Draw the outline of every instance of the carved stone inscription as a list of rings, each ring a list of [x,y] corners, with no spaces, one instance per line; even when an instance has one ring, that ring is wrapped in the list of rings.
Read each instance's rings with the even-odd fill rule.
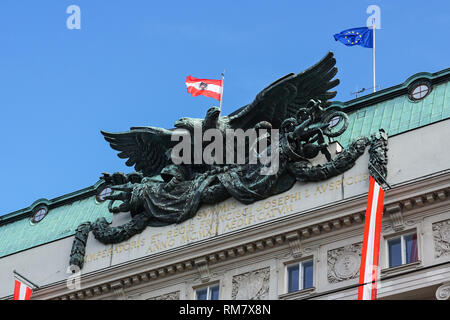
[[[260,269],[234,276],[232,282],[232,300],[267,300],[269,295],[269,288],[270,268],[268,267],[266,268]]]
[[[434,243],[435,253],[435,258],[439,258],[446,255],[450,256],[450,219],[445,221],[437,222],[432,225]]]
[[[359,276],[360,263],[362,247],[362,243],[354,244],[328,251],[328,255],[327,260],[328,266],[327,277],[329,283],[335,283],[356,278]]]
[[[233,199],[230,199],[215,205],[206,205],[201,208],[193,219],[182,223],[158,228],[148,228],[140,234],[126,241],[91,252],[87,252],[84,258],[84,265],[101,260],[114,258],[113,264],[175,248],[191,243],[248,227],[298,212],[306,208],[327,203],[333,199],[334,192],[346,186],[357,185],[362,185],[368,180],[369,176],[363,172],[342,178],[338,177],[330,180],[305,187],[299,184],[288,192],[247,205],[242,204]]]

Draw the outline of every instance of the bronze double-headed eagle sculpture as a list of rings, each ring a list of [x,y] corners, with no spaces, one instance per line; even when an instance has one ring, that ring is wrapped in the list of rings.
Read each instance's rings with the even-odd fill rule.
[[[119,151],[118,157],[125,159],[128,166],[133,166],[136,171],[128,174],[121,173],[105,174],[100,178],[115,191],[108,199],[110,212],[130,212],[132,218],[129,222],[117,227],[110,227],[105,218],[82,224],[77,228],[70,258],[70,264],[83,268],[85,248],[88,235],[91,230],[96,239],[105,244],[120,243],[148,228],[180,223],[193,217],[202,204],[214,204],[232,197],[246,205],[289,190],[297,182],[321,181],[340,174],[351,168],[369,145],[369,171],[374,178],[382,181],[387,173],[387,136],[382,129],[369,137],[358,138],[345,149],[332,158],[328,148],[330,141],[344,132],[348,125],[348,116],[338,107],[334,107],[330,100],[336,96],[336,91],[329,91],[339,84],[339,80],[334,78],[337,73],[336,61],[331,52],[314,66],[297,74],[291,73],[279,79],[261,91],[251,103],[226,116],[221,116],[218,107],[209,108],[204,119],[183,118],[175,122],[173,130],[154,127],[133,127],[128,132],[113,133],[101,131],[113,149]],[[265,137],[270,137],[269,132],[277,132],[277,139],[272,139],[264,150],[270,154],[277,153],[277,169],[269,174],[261,174],[262,170],[270,164],[260,162],[252,163],[181,163],[174,161],[173,152],[178,142],[172,137],[181,130],[188,135],[193,134],[196,129],[204,132],[212,128],[224,134],[231,130],[254,130],[265,133]],[[312,161],[320,152],[326,159],[326,163],[314,165]],[[244,158],[248,160],[251,151],[246,148]]]

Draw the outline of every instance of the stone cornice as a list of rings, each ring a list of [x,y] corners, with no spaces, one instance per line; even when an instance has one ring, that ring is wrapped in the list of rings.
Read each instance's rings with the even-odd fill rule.
[[[301,242],[314,240],[329,235],[335,231],[343,231],[359,225],[364,221],[364,215],[366,204],[366,194],[355,197],[280,218],[243,229],[196,242],[182,247],[134,260],[86,274],[81,277],[81,283],[88,285],[80,290],[68,293],[65,281],[58,282],[44,287],[32,296],[38,299],[80,299],[101,298],[114,292],[122,294],[123,290],[165,277],[182,274],[187,271],[198,271],[202,280],[206,281],[209,277],[210,267],[217,264],[239,257],[251,255],[272,248],[289,245],[293,256],[301,256]],[[408,211],[448,201],[450,190],[449,182],[450,172],[447,171],[438,175],[434,175],[406,183],[397,185],[386,192],[385,208]]]

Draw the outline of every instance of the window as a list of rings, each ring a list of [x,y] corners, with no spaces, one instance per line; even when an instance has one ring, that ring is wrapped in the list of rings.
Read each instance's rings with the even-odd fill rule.
[[[100,189],[102,190],[98,193],[96,198],[98,202],[104,202],[106,200],[105,197],[111,195],[112,193],[112,189],[110,187],[106,187],[102,189]]]
[[[410,99],[415,100],[420,100],[427,96],[431,90],[430,86],[426,83],[424,83],[422,82],[412,87],[412,88],[410,91]]]
[[[196,300],[219,300],[219,284],[214,284],[216,285],[211,285],[206,287],[200,288],[195,290],[196,296]]]
[[[39,207],[35,212],[32,218],[31,223],[34,224],[38,223],[38,222],[42,221],[47,214],[48,212],[48,208],[46,207]]]
[[[395,267],[404,264],[412,263],[418,261],[418,257],[417,234],[413,233],[390,239],[387,241],[388,249],[388,255],[389,267]]]
[[[313,260],[309,260],[298,263],[287,265],[287,285],[288,293],[313,287]]]

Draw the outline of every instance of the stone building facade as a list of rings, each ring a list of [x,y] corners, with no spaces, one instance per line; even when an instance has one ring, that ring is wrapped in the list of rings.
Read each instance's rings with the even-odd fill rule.
[[[298,183],[291,189],[279,195],[245,206],[232,198],[213,206],[203,206],[192,219],[180,224],[157,228],[148,228],[128,241],[112,245],[104,245],[90,235],[87,241],[84,268],[78,271],[68,265],[75,230],[79,224],[104,216],[114,227],[130,220],[129,213],[111,214],[103,196],[111,190],[101,181],[88,188],[51,200],[41,199],[24,209],[0,217],[0,299],[12,299],[14,269],[41,287],[32,294],[32,299],[126,299],[151,300],[196,299],[202,291],[207,298],[242,300],[295,299],[356,299],[369,179],[367,166],[369,157],[366,151],[353,168],[341,175],[328,180],[315,183]],[[392,188],[386,190],[380,247],[378,299],[450,299],[450,149],[447,144],[450,133],[450,68],[433,74],[425,73],[416,74],[402,84],[343,103],[334,103],[349,114],[350,124],[345,134],[331,146],[333,154],[359,136],[368,135],[382,127],[389,135],[388,182]],[[393,266],[394,253],[398,249],[400,262]],[[417,93],[420,86],[426,86],[427,91]],[[293,281],[298,281],[298,287],[290,288]],[[412,250],[407,239],[414,239]]]

